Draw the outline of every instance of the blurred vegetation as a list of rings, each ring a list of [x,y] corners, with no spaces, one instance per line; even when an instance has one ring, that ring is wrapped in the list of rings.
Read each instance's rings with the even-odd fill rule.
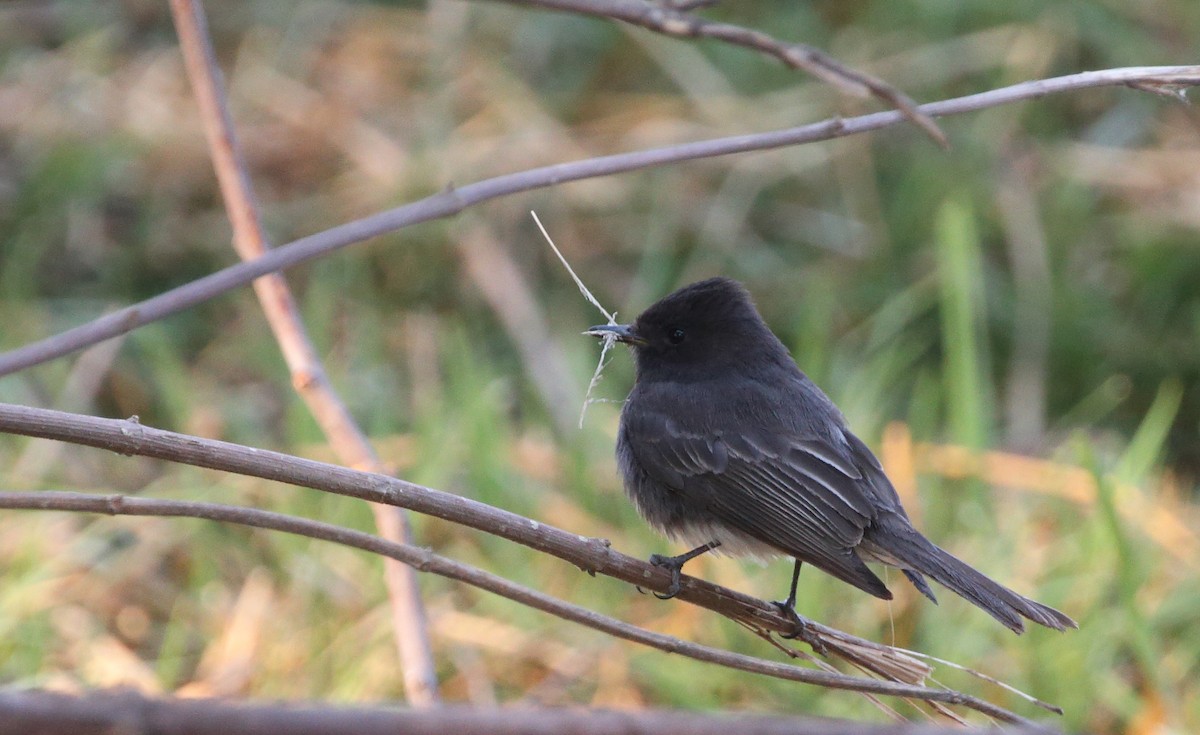
[[[832,625],[972,666],[1066,708],[1065,728],[1138,733],[1200,730],[1200,556],[1188,554],[1200,529],[1194,490],[1200,466],[1200,119],[1192,108],[1131,89],[1061,95],[943,121],[954,149],[941,152],[912,127],[798,148],[693,163],[518,195],[346,250],[288,273],[335,385],[402,476],[612,541],[636,556],[665,549],[622,497],[611,455],[618,405],[594,404],[581,431],[574,424],[597,347],[577,333],[598,319],[542,243],[526,213],[533,207],[602,302],[628,317],[678,285],[719,272],[746,282],[772,326],[874,447],[888,422],[902,422],[918,442],[1030,454],[1082,472],[1097,491],[1080,496],[1064,481],[1031,494],[1021,477],[920,468],[913,514],[927,535],[1007,584],[1074,615],[1082,628],[1064,636],[1037,629],[1018,639],[958,598],[931,607],[892,575],[899,598],[889,606],[816,573],[802,578],[802,612]],[[872,109],[742,49],[669,40],[614,24],[487,3],[208,2],[207,7],[268,229],[278,244],[443,188],[523,168],[660,144],[782,127]],[[0,681],[74,689],[128,683],[153,691],[370,701],[402,697],[378,560],[327,545],[197,522],[12,513],[0,519]],[[10,349],[236,261],[164,2],[32,1],[0,4],[0,345]],[[820,2],[726,2],[708,14],[819,46],[927,101],[1023,80],[1110,66],[1196,63],[1198,2]],[[252,296],[247,289],[128,335],[121,344],[0,379],[0,400],[79,410],[328,459],[320,434],[297,398]],[[423,579],[446,697],[455,701],[657,705],[881,718],[865,699],[731,672],[630,646],[440,579]],[[252,504],[370,529],[369,511],[343,498],[81,449],[0,436],[0,462],[7,486],[129,491]],[[651,598],[490,537],[418,517],[421,543],[565,598],[688,639],[771,657],[758,639],[704,611]],[[781,596],[790,567],[703,559],[692,572],[769,599]],[[1030,708],[1003,690],[942,670],[939,679],[1029,714]],[[604,397],[620,400],[632,377],[628,358],[618,353],[599,388]]]

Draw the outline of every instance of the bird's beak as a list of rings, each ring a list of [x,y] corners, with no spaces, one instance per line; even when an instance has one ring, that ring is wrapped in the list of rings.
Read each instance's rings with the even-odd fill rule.
[[[604,338],[610,335],[614,335],[617,341],[634,345],[642,345],[647,343],[634,330],[632,325],[615,325],[607,324],[594,326],[583,332],[586,335]]]

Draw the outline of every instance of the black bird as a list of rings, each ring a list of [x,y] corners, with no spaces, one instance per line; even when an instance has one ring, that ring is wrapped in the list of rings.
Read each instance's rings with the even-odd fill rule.
[[[652,556],[651,561],[672,571],[673,584],[665,598],[678,593],[682,564],[707,551],[764,558],[783,555],[795,558],[790,594],[780,607],[793,616],[798,575],[804,562],[877,597],[891,600],[892,594],[865,562],[876,561],[900,569],[922,594],[937,603],[926,576],[956,592],[1019,634],[1024,630],[1023,618],[1057,630],[1078,627],[1067,615],[1011,591],[933,544],[914,528],[875,455],[850,431],[835,404],[800,370],[780,340],[768,329],[743,286],[728,278],[714,278],[683,287],[645,310],[632,325],[600,325],[585,332],[595,336],[611,335],[633,348],[637,379],[622,412],[616,453],[627,493],[648,523],[668,537],[697,547],[676,557]]]

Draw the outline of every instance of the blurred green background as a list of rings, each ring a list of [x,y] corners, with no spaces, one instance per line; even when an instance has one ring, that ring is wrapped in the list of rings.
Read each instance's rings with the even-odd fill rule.
[[[598,347],[577,333],[600,320],[547,249],[527,214],[533,208],[603,304],[628,318],[675,287],[717,273],[744,281],[774,329],[872,447],[902,437],[880,450],[893,475],[916,478],[912,514],[928,536],[1001,581],[1075,616],[1082,629],[1063,635],[1035,629],[1019,639],[949,592],[935,608],[892,575],[898,598],[890,606],[814,572],[802,578],[801,612],[854,633],[970,665],[1065,708],[1064,727],[1102,732],[1180,732],[1200,730],[1200,552],[1195,490],[1200,454],[1200,116],[1188,106],[1129,88],[1063,94],[942,121],[954,148],[943,152],[912,126],[786,150],[702,161],[518,195],[350,248],[287,273],[334,385],[400,475],[591,535],[637,556],[674,548],[652,535],[622,496],[611,454],[619,405],[600,402],[575,426]],[[530,167],[645,147],[771,129],[879,109],[875,101],[850,99],[746,50],[664,38],[611,23],[488,3],[210,2],[207,10],[270,237],[278,244],[459,184]],[[0,519],[0,682],[77,690],[126,683],[152,691],[365,702],[403,698],[378,560],[329,545],[198,522],[6,512]],[[33,1],[0,4],[0,348],[10,349],[236,262],[165,3]],[[704,14],[818,46],[928,102],[1034,78],[1114,66],[1197,63],[1198,2],[823,2],[728,2]],[[122,417],[161,427],[332,460],[291,383],[251,291],[245,289],[92,350],[0,380],[0,400]],[[454,701],[773,711],[883,719],[866,699],[719,669],[629,645],[437,578],[422,579],[445,696]],[[250,504],[371,529],[368,509],[344,498],[90,450],[0,436],[0,474],[6,487],[119,491]],[[769,657],[777,654],[744,630],[698,608],[657,600],[514,545],[432,519],[415,519],[420,543],[572,601],[688,639]],[[769,599],[782,597],[790,567],[705,558],[691,572]],[[940,668],[939,680],[1035,717],[1037,711],[1000,688]],[[633,379],[628,356],[616,353],[598,395],[619,401]],[[955,447],[994,452],[985,466],[950,467]],[[1033,482],[1015,454],[1047,460]]]

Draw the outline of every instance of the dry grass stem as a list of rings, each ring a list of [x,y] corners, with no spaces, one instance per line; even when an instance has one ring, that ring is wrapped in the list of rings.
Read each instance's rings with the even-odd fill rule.
[[[1056,705],[1041,700],[1011,685],[971,668],[931,655],[907,649],[895,649],[905,654],[934,662],[966,673],[981,680],[1000,687],[1036,706],[1059,715],[1063,714],[1062,708]]]
[[[557,247],[535,212],[531,210],[530,213],[539,229],[586,299],[595,306],[606,318],[609,325],[616,325],[616,312],[609,313],[599,302],[578,276],[565,257]],[[592,398],[592,393],[600,381],[603,369],[608,363],[606,356],[615,343],[616,339],[615,335],[607,334],[602,338],[602,349],[596,367],[590,380],[585,394],[585,398],[580,412],[578,426],[582,429],[588,406],[598,400]]]

